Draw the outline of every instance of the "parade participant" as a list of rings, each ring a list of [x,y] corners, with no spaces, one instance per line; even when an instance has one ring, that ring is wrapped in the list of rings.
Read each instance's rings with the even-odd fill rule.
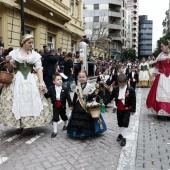
[[[149,66],[144,57],[142,60],[142,63],[140,63],[139,68],[139,86],[145,87],[149,85]]]
[[[114,70],[114,75],[112,76],[112,80],[110,82],[111,85],[114,81],[115,86],[119,85],[118,84],[118,78],[119,74],[123,73],[124,69],[123,70],[123,65],[122,64],[118,64],[115,71]]]
[[[109,83],[110,87],[111,85],[113,90],[113,87],[118,85],[118,78],[119,74],[123,73],[124,69],[123,71],[123,65],[122,64],[118,64],[116,70],[115,69],[113,76],[112,74],[112,78],[110,82]],[[116,111],[116,106],[114,101],[113,106],[113,113],[117,112]]]
[[[107,130],[106,125],[100,113],[100,119],[94,119],[86,109],[84,105],[84,101],[89,102],[93,100],[94,100],[95,96],[96,96],[94,92],[95,90],[95,86],[87,82],[87,74],[85,70],[81,70],[78,75],[78,78],[79,82],[77,87],[76,85],[76,90],[73,99],[73,107],[72,114],[69,120],[69,122],[67,128],[67,133],[73,137],[82,137],[94,135],[100,133],[102,133]]]
[[[130,86],[134,88],[135,90],[136,88],[136,84],[137,84],[139,80],[139,76],[137,70],[136,72],[136,67],[132,65],[131,71],[128,75],[128,80],[130,80]]]
[[[119,74],[118,79],[118,86],[116,86],[114,87],[112,92],[111,97],[110,99],[113,100],[114,98],[117,108],[117,117],[118,125],[120,129],[120,133],[117,138],[117,141],[121,141],[120,145],[123,146],[127,145],[126,144],[126,140],[127,130],[129,125],[130,117],[131,113],[133,115],[136,111],[136,99],[135,90],[127,85],[127,76],[124,74]]]
[[[147,62],[149,65],[149,77],[151,80],[152,73],[154,68],[155,62],[155,60],[154,62],[150,56],[149,55]]]
[[[108,68],[107,70],[104,66],[101,70],[101,73],[98,77],[96,82],[97,84],[98,91],[98,95],[96,99],[97,103],[98,102],[101,100],[99,99],[103,99],[104,104],[108,103],[111,91],[110,90],[110,86],[108,85],[109,83]]]
[[[19,134],[22,130],[22,128],[30,128],[34,127],[43,126],[51,122],[51,110],[47,100],[44,96],[42,92],[46,89],[43,79],[42,66],[41,61],[41,57],[39,54],[32,50],[34,37],[31,35],[27,34],[22,36],[20,44],[21,47],[17,49],[10,52],[8,57],[6,57],[6,60],[10,60],[11,64],[16,67],[17,72],[14,76],[12,83],[9,85],[4,85],[0,98],[0,123],[6,126],[11,126],[21,128],[18,132]]]
[[[161,48],[162,52],[160,53],[156,59],[156,63],[153,71],[151,81],[153,84],[151,88],[147,97],[146,104],[148,108],[158,115],[161,115],[170,116],[170,92],[169,88],[170,80],[170,55],[169,51],[170,47],[170,42],[169,42],[166,40],[165,40],[161,42]]]
[[[53,120],[52,118],[53,123],[54,131],[51,136],[51,138],[53,138],[57,136],[57,131],[58,121],[60,120],[59,117],[59,115],[64,122],[63,130],[66,130],[67,128],[68,118],[66,114],[66,99],[67,101],[69,106],[72,111],[72,102],[70,96],[70,95],[67,88],[63,86],[62,85],[62,79],[61,75],[57,74],[54,74],[56,75],[53,75],[53,80],[54,86],[50,87],[50,88],[47,93],[44,94],[46,98],[50,98],[53,105]]]

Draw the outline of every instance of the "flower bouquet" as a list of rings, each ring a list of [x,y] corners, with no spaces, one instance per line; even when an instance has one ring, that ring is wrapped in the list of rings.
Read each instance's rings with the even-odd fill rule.
[[[86,106],[87,109],[90,114],[91,114],[92,118],[99,118],[100,117],[101,105],[102,104],[95,102],[97,101],[92,101],[94,102],[87,103]]]

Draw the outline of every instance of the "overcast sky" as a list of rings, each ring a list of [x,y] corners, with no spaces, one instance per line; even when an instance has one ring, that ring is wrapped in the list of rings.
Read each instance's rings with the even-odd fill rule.
[[[162,22],[165,18],[165,13],[169,8],[169,0],[139,0],[139,15],[148,15],[148,19],[151,20],[153,20],[153,49],[156,47],[156,43],[159,38],[162,37],[163,28],[162,23]]]

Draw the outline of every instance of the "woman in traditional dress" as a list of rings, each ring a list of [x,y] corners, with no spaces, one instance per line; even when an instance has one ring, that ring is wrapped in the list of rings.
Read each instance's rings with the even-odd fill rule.
[[[52,119],[50,106],[47,100],[44,96],[42,92],[46,89],[43,79],[41,57],[38,53],[32,50],[33,41],[34,39],[32,35],[27,34],[22,36],[20,44],[21,47],[17,49],[10,52],[7,58],[10,62],[16,69],[17,71],[15,75],[11,84],[9,85],[4,85],[0,98],[0,122],[5,126],[10,126],[15,127],[20,129],[18,133],[22,132],[22,128],[30,128],[34,127],[43,126],[51,122]]]
[[[149,79],[151,79],[153,70],[154,68],[155,62],[149,55],[147,62],[149,65]],[[149,85],[151,85],[150,82]]]
[[[145,87],[149,85],[149,66],[144,57],[142,60],[142,63],[140,63],[139,68],[139,86]]]
[[[100,133],[102,133],[107,130],[106,125],[100,113],[100,118],[98,118],[94,119],[87,110],[85,106],[85,102],[88,102],[93,101],[96,96],[94,92],[96,90],[95,89],[94,85],[88,83],[87,80],[87,74],[85,70],[81,70],[78,75],[79,84],[76,86],[76,90],[73,99],[73,107],[72,114],[69,121],[67,128],[67,133],[73,137],[80,137],[91,136]]]
[[[104,67],[103,67],[101,71],[101,73],[98,77],[96,82],[97,84],[97,86],[99,90],[98,95],[96,99],[97,102],[100,102],[100,99],[102,99],[104,104],[106,105],[108,104],[110,100],[110,96],[111,92],[109,84],[110,86],[110,81],[108,73],[108,69]]]
[[[170,116],[170,90],[169,86],[170,82],[170,54],[169,52],[170,44],[167,40],[163,40],[161,44],[161,48],[162,52],[160,53],[156,59],[156,63],[153,71],[151,80],[153,83],[153,84],[147,97],[146,103],[147,107],[157,114],[157,115],[161,115]]]

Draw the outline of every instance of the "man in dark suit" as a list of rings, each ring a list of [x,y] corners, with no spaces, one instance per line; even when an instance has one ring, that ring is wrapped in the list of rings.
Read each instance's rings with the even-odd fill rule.
[[[54,85],[52,80],[52,76],[56,73],[56,64],[58,60],[57,55],[56,57],[56,52],[53,48],[53,50],[51,50],[49,54],[47,52],[44,56],[44,58],[42,63],[43,69],[43,75],[44,81],[47,87],[48,90],[50,87],[50,86]]]

